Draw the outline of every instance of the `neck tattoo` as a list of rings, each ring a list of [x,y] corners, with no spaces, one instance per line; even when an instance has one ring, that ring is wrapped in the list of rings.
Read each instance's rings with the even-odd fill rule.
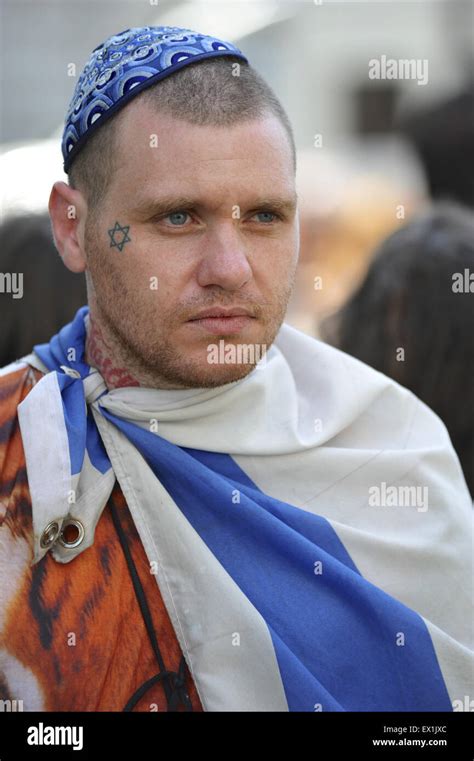
[[[120,365],[120,363],[115,361],[113,357],[113,351],[109,343],[105,339],[103,333],[95,321],[91,319],[88,333],[86,341],[86,362],[97,369],[101,374],[106,384],[109,389],[121,387],[134,386],[140,386],[139,381],[129,372],[128,368]]]

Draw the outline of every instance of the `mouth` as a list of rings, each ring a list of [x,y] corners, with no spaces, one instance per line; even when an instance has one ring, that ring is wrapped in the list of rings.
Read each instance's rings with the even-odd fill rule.
[[[202,330],[212,334],[219,335],[219,334],[228,335],[240,333],[244,329],[255,319],[246,310],[240,309],[233,309],[227,310],[217,308],[205,310],[192,318],[187,322],[191,327]]]

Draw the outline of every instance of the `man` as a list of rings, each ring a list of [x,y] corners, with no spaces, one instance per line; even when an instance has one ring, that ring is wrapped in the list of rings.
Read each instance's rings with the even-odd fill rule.
[[[124,30],[97,48],[78,82],[64,128],[63,153],[70,183],[55,182],[49,204],[56,246],[69,270],[86,273],[89,303],[51,341],[2,371],[0,472],[4,515],[0,556],[2,576],[0,683],[4,699],[23,700],[24,710],[449,711],[463,707],[470,688],[470,502],[458,461],[441,421],[410,393],[361,363],[283,323],[298,259],[298,221],[294,185],[295,153],[290,124],[273,93],[233,45],[187,30],[163,27]]]

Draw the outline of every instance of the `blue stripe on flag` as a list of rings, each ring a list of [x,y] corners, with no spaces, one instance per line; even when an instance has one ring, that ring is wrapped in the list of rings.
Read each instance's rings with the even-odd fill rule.
[[[271,635],[290,711],[393,711],[453,711],[426,624],[419,615],[362,577],[330,523],[324,518],[265,495],[227,455],[181,448],[102,409],[104,416],[117,426],[139,450],[172,498],[215,556],[266,621]],[[316,573],[317,563],[322,563],[322,573]],[[396,644],[404,635],[404,645]]]

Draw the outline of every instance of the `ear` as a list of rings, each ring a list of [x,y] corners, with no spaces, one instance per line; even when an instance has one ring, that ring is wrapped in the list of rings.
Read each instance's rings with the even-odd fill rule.
[[[81,272],[85,270],[87,261],[84,245],[84,226],[87,215],[87,204],[81,192],[72,188],[63,181],[56,181],[52,188],[48,205],[52,226],[54,241],[66,267],[73,272]]]

